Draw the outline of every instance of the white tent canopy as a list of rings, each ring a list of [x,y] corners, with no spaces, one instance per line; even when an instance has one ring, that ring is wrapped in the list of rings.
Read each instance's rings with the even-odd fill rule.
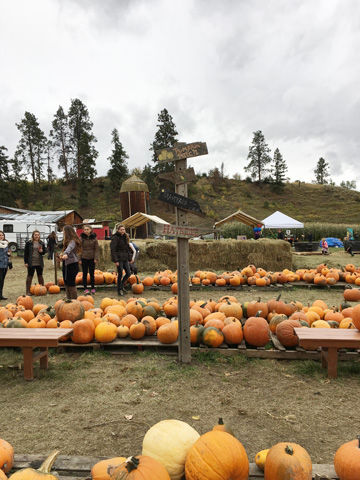
[[[304,224],[286,215],[279,211],[277,211],[272,214],[263,220],[264,228],[288,229],[299,229],[304,228]]]

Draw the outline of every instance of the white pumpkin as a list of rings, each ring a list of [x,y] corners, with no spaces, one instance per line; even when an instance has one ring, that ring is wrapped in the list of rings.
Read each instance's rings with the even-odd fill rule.
[[[184,475],[186,455],[193,444],[197,441],[200,436],[193,427],[182,421],[176,420],[164,420],[150,427],[143,440],[143,444],[142,455],[147,455],[157,460],[164,465],[172,480],[181,480]]]

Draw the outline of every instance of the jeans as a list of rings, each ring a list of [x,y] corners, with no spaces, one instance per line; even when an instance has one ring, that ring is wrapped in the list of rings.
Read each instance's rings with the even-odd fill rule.
[[[28,276],[32,278],[34,276],[35,270],[39,279],[39,276],[42,276],[43,272],[43,267],[41,266],[30,266],[32,267],[28,267]]]
[[[0,268],[0,297],[2,297],[4,282],[7,271],[7,268]]]
[[[130,276],[130,266],[128,261],[119,261],[119,266],[117,266],[118,277],[117,280],[117,286],[119,292],[122,289],[125,282]],[[124,269],[126,273],[122,279],[123,271]]]
[[[85,290],[87,287],[87,273],[89,272],[90,276],[90,280],[91,286],[94,290],[95,286],[94,275],[95,266],[95,263],[93,259],[81,259],[82,263],[83,281],[83,285]]]

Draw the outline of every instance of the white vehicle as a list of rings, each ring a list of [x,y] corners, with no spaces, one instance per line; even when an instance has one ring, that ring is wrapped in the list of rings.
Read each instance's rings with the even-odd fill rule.
[[[9,243],[9,249],[13,252],[24,249],[26,241],[30,239],[33,231],[37,229],[40,233],[40,238],[46,245],[46,240],[49,234],[54,230],[57,234],[57,239],[61,241],[62,234],[59,234],[57,225],[54,223],[33,223],[8,219],[0,219],[0,230],[4,232],[6,239]]]

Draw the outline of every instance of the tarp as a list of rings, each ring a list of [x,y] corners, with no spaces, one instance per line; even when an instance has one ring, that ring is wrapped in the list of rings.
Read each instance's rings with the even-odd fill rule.
[[[333,237],[326,237],[326,241],[328,245],[328,247],[338,247],[342,248],[344,247],[343,243],[340,239]],[[320,247],[321,245],[321,240],[320,242]]]
[[[272,214],[263,220],[264,228],[285,229],[291,229],[304,228],[304,224],[286,215],[279,211],[277,211]]]
[[[229,222],[233,222],[237,221],[245,224],[252,227],[257,226],[258,224],[262,225],[264,223],[262,222],[240,210],[239,210],[227,217],[219,221],[214,224],[214,228],[217,228],[223,224]]]

